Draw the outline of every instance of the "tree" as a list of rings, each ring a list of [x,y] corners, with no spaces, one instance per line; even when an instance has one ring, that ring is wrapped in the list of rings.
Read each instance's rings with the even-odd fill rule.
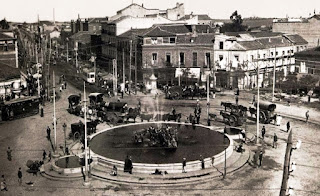
[[[299,88],[297,75],[293,73],[294,74],[289,74],[286,76],[286,80],[282,82],[280,86],[281,86],[281,90],[284,92],[291,93],[289,94],[294,93],[294,94],[296,93],[298,88]]]
[[[9,27],[10,27],[8,22],[7,22],[5,18],[4,19],[0,21],[0,25],[2,29],[9,29]]]
[[[304,93],[308,93],[309,90],[314,88],[316,84],[319,80],[319,79],[314,77],[311,75],[303,75],[299,80],[299,87],[301,90],[305,90],[306,92]]]
[[[222,26],[220,30],[222,33],[225,32],[235,32],[244,31],[248,28],[246,27],[248,26],[242,25],[243,21],[242,16],[238,14],[237,10],[235,11],[234,11],[230,17],[230,19],[232,23],[227,23]]]

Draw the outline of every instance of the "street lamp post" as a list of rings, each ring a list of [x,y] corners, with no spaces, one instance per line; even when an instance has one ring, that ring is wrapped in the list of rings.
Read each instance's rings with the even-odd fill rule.
[[[84,83],[84,121],[85,127],[84,138],[85,142],[84,146],[85,164],[85,170],[84,174],[85,176],[84,180],[84,185],[86,186],[90,184],[88,177],[88,157],[87,150],[88,152],[88,147],[87,142],[88,144],[87,137],[87,115],[86,96],[85,85],[85,81]]]
[[[273,69],[273,81],[272,96],[272,102],[274,102],[274,95],[276,78],[275,74],[276,72],[276,60],[277,62],[276,57],[277,56],[276,53],[277,55],[276,50],[276,45],[275,48],[275,55],[274,59],[275,61]]]
[[[210,90],[209,92],[210,87],[210,83],[209,78],[210,80],[210,75],[208,72],[207,79],[207,123],[209,127],[210,125],[210,119],[209,115],[210,103],[210,99],[209,94]]]

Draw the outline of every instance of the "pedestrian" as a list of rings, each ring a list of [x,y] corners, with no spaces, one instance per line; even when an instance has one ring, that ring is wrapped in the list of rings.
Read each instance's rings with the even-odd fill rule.
[[[239,100],[238,96],[235,97],[236,105],[238,105],[238,98]]]
[[[309,115],[309,110],[308,110],[305,115],[306,115],[306,123],[308,123]]]
[[[213,156],[212,155],[211,162],[212,166],[214,166],[215,157]]]
[[[59,91],[62,92],[62,86],[60,86]]]
[[[45,150],[43,150],[43,161],[45,161],[46,157],[47,154]]]
[[[265,126],[263,126],[261,131],[262,137],[263,140],[266,132]]]
[[[49,126],[47,126],[47,139],[50,140],[51,138],[51,130]]]
[[[183,158],[182,167],[182,173],[186,173],[185,166],[186,168],[186,158]]]
[[[263,153],[264,152],[260,151],[259,156],[259,167],[263,165],[262,164]]]
[[[5,178],[3,174],[1,179],[0,190],[2,191],[8,191]]]
[[[244,144],[246,141],[246,133],[245,129],[242,129],[241,132],[241,134],[243,138]]]
[[[286,125],[287,127],[287,132],[291,131],[290,130],[290,121],[288,121]]]
[[[203,158],[201,154],[200,156],[201,166],[202,169],[205,169],[205,163]]]
[[[49,151],[48,158],[49,158],[48,162],[50,162],[52,157],[51,151]]]
[[[18,178],[19,186],[21,186],[22,182],[22,175],[21,166],[18,171]]]
[[[121,90],[121,97],[123,100],[124,96],[124,90]]]
[[[64,85],[65,89],[67,89],[67,82],[65,80]]]
[[[253,99],[252,104],[256,103],[255,102],[255,95],[253,95]]]
[[[10,147],[8,147],[7,152],[7,158],[10,162],[12,159],[12,149],[11,151]]]
[[[278,138],[276,134],[277,133],[274,133],[273,142],[273,148],[277,148],[277,144]]]
[[[42,104],[40,104],[40,116],[43,117],[44,117],[44,109]]]

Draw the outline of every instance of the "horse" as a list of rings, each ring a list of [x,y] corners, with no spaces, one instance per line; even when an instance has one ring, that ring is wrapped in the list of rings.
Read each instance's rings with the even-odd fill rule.
[[[128,121],[131,117],[134,121],[135,122],[136,117],[140,115],[140,109],[139,107],[137,108],[129,108],[128,112],[125,116],[126,120],[127,118],[127,123]]]
[[[171,121],[172,120],[180,122],[180,121],[182,114],[180,113],[174,114],[174,115],[170,113],[166,113],[168,114],[164,114],[162,117],[163,120],[166,121]]]

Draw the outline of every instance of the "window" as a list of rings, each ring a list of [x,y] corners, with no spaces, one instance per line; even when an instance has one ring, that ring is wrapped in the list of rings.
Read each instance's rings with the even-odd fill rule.
[[[276,51],[276,56],[278,56],[278,51]]]
[[[234,55],[234,58],[237,60],[235,61],[239,61],[239,55]],[[259,56],[260,56],[260,55],[259,54]]]
[[[285,51],[282,51],[282,55],[284,56],[285,55]]]
[[[152,53],[152,66],[157,60],[157,53]]]
[[[95,31],[96,30],[96,26],[93,26],[93,30]]]
[[[171,64],[171,53],[166,53],[166,63],[167,65]]]
[[[219,49],[223,50],[223,42],[219,42]]]
[[[176,41],[175,37],[171,37],[169,38],[170,44],[176,43]]]
[[[151,38],[151,43],[153,44],[157,44],[157,38]]]
[[[208,67],[212,66],[211,65],[211,58],[210,53],[206,53],[205,56],[205,65]]]
[[[263,58],[265,59],[266,58],[266,54],[263,54]]]
[[[150,38],[146,38],[145,40],[145,44],[151,44],[151,39]]]
[[[257,58],[260,59],[260,54],[257,54]]]
[[[273,56],[273,52],[271,52],[271,56]]]
[[[164,37],[163,39],[163,43],[167,43],[165,44],[169,43],[169,38],[168,37]]]
[[[195,52],[193,52],[193,67],[197,67],[197,53]]]
[[[254,55],[251,55],[251,59],[253,62],[254,58]]]
[[[222,61],[223,59],[223,55],[219,55],[219,61]]]
[[[297,46],[296,49],[297,52],[299,52],[299,46]]]
[[[180,65],[184,65],[185,63],[185,55],[182,51],[179,55],[179,59]]]

